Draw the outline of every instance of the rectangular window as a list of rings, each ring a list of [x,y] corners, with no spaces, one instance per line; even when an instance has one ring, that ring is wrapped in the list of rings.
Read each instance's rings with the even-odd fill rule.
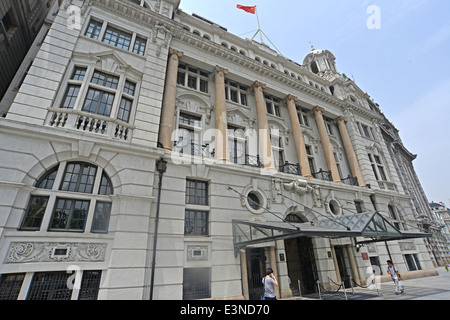
[[[102,273],[101,269],[97,271],[83,271],[83,275],[81,283],[80,292],[79,290],[78,300],[97,300],[100,283]]]
[[[358,213],[362,213],[363,211],[363,202],[358,200],[356,200],[354,201],[356,212]]]
[[[27,300],[71,300],[72,293],[72,289],[69,289],[67,285],[67,281],[71,274],[64,271],[62,272],[41,272],[35,273],[31,282],[29,292],[28,290]]]
[[[94,20],[91,20],[85,35],[90,38],[97,40],[99,36],[100,32],[102,28],[102,23]]]
[[[136,88],[136,84],[129,81],[126,81],[123,92],[131,96],[134,96]]]
[[[64,191],[86,193],[92,193],[97,167],[89,165],[82,163],[69,163],[66,168],[60,190]]]
[[[64,199],[58,198],[55,206],[52,219],[49,230],[58,231],[83,231],[84,229],[88,214],[90,201],[85,201],[68,199]]]
[[[211,268],[184,268],[183,271],[183,300],[205,299],[211,297]]]
[[[124,98],[122,98],[121,103],[119,107],[117,118],[117,119],[125,122],[129,122],[131,110],[133,102],[134,101]]]
[[[48,202],[48,197],[32,196],[29,203],[27,213],[26,211],[25,217],[22,223],[21,228],[23,230],[34,230],[38,231],[40,228]]]
[[[208,223],[208,218],[209,214],[207,211],[187,210],[185,212],[185,229],[184,234],[188,236],[209,236]]]
[[[142,38],[138,37],[136,37],[135,43],[134,45],[133,52],[142,56],[144,55],[146,47],[146,40]]]
[[[186,183],[186,204],[208,205],[208,182],[201,181],[187,180]]]
[[[378,180],[388,181],[388,179],[383,165],[380,157],[376,155],[368,154],[369,160],[370,160],[373,171],[377,181]]]
[[[125,50],[128,51],[130,48],[132,36],[131,34],[112,27],[108,26],[106,30],[104,38],[103,37],[103,42]]]
[[[228,125],[228,141],[229,145],[228,147],[229,153],[229,157],[230,161],[236,164],[246,164],[246,158],[247,142],[244,129],[232,126],[233,125]]]
[[[75,67],[73,74],[71,78],[73,80],[79,81],[83,81],[86,74],[87,68],[81,67]]]
[[[80,91],[80,85],[68,85],[65,95],[65,96],[61,105],[60,108],[73,109],[75,105],[75,103],[78,97],[78,95]]]
[[[112,203],[108,202],[99,202],[99,200],[96,204],[95,211],[93,219],[91,232],[94,233],[107,233],[108,231],[110,217],[111,211]]]
[[[267,113],[270,114],[274,115],[278,117],[281,117],[281,111],[280,104],[281,100],[273,96],[266,94],[263,96],[265,97],[266,107]]]
[[[5,300],[17,300],[20,292],[25,275],[23,272],[19,274],[4,274],[0,275],[0,301]]]
[[[82,110],[87,112],[101,115],[109,117],[111,113],[112,108],[115,97],[115,94],[100,90],[90,88],[86,96],[85,102],[83,106]]]
[[[113,89],[117,89],[119,81],[119,77],[113,76],[102,72],[96,71],[95,71],[92,78],[91,83],[96,84],[107,87]]]
[[[180,64],[179,67],[177,77],[177,84],[182,86],[186,86],[191,89],[201,91],[199,92],[208,93],[209,91],[209,73],[200,69],[184,64]]]

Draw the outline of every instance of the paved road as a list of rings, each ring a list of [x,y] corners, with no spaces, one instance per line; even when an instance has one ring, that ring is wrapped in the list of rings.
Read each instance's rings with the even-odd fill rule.
[[[428,277],[415,279],[405,280],[403,281],[405,288],[405,293],[397,295],[395,293],[395,286],[393,282],[381,283],[378,291],[376,290],[358,287],[352,289],[350,288],[344,293],[342,289],[337,293],[333,294],[322,294],[321,299],[324,300],[386,300],[450,300],[450,272],[447,272],[443,266],[436,269],[439,273],[439,276]],[[305,296],[304,299],[319,299],[319,295],[317,294]]]

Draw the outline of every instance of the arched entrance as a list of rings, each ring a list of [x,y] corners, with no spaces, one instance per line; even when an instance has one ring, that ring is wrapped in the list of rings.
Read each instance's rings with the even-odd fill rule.
[[[312,238],[306,237],[300,237],[296,238],[285,240],[285,248],[288,271],[288,274],[291,281],[291,289],[294,295],[298,294],[305,295],[317,292],[316,291],[316,282],[318,279],[318,274],[314,254]],[[307,222],[306,219],[299,215],[294,213],[295,214],[290,214],[286,217],[286,221],[297,223],[302,223]]]

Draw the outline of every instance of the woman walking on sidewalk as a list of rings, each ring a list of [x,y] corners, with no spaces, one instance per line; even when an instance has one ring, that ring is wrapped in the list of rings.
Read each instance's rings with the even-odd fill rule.
[[[404,287],[401,281],[402,280],[397,268],[394,266],[392,261],[391,260],[387,260],[388,266],[387,271],[390,276],[395,284],[396,288],[396,294],[400,294],[399,293],[403,294],[404,292]]]

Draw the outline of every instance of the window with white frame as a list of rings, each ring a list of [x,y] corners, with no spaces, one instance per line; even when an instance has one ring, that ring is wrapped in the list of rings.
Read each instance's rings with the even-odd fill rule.
[[[280,136],[278,128],[274,130],[271,130],[271,134],[270,134],[272,149],[273,156],[275,168],[276,168],[280,169],[284,164],[284,151],[283,138]]]
[[[247,142],[244,129],[239,127],[228,124],[228,145],[229,159],[232,163],[239,164],[245,164],[246,160],[245,158],[246,156]]]
[[[103,72],[97,69],[80,66],[75,66],[68,82],[66,90],[61,102],[60,108],[73,109],[78,109],[85,112],[102,116],[115,118],[129,124],[134,103],[137,83],[123,75],[114,75]]]
[[[225,80],[225,86],[226,100],[230,101],[246,106],[248,105],[247,95],[248,93],[248,87],[234,81],[229,80]]]
[[[298,118],[300,123],[301,124],[308,127],[310,126],[309,121],[309,112],[308,110],[297,105],[296,107],[297,111]]]
[[[195,67],[182,63],[179,64],[177,79],[177,84],[191,89],[205,93],[209,93],[209,73],[199,68]]]
[[[361,135],[367,138],[374,139],[374,134],[372,128],[369,126],[358,122],[357,124]]]
[[[203,151],[201,144],[201,135],[202,131],[201,122],[201,116],[191,114],[184,112],[180,112],[178,120],[178,129],[175,133],[176,141],[174,141],[174,146],[173,150],[180,153],[193,155],[197,156],[201,156]]]
[[[388,177],[387,177],[385,169],[381,159],[380,156],[373,154],[369,153],[368,155],[376,180],[379,180],[388,181]]]
[[[308,161],[311,173],[312,173],[316,172],[316,168],[315,163],[313,151],[311,146],[307,145],[305,145],[306,151],[308,157]]]
[[[113,195],[113,186],[111,180],[104,170],[92,164],[84,162],[68,162],[59,164],[46,172],[36,183],[36,190],[31,195],[19,229],[26,231],[36,231],[43,230],[69,232],[86,232],[86,227],[90,224],[90,233],[107,233],[112,206],[111,195]],[[42,226],[44,220],[49,221],[48,225]]]
[[[92,18],[89,23],[85,32],[85,36],[92,39],[96,40],[100,40],[104,43],[139,55],[144,56],[147,44],[146,38],[139,35],[130,31],[126,31],[119,28],[113,26],[108,23],[104,23],[99,20]],[[101,40],[100,37],[101,35],[103,35]]]
[[[264,94],[266,105],[266,109],[268,114],[274,115],[278,117],[281,117],[281,106],[280,108],[281,99],[279,99],[273,96],[268,94]]]

